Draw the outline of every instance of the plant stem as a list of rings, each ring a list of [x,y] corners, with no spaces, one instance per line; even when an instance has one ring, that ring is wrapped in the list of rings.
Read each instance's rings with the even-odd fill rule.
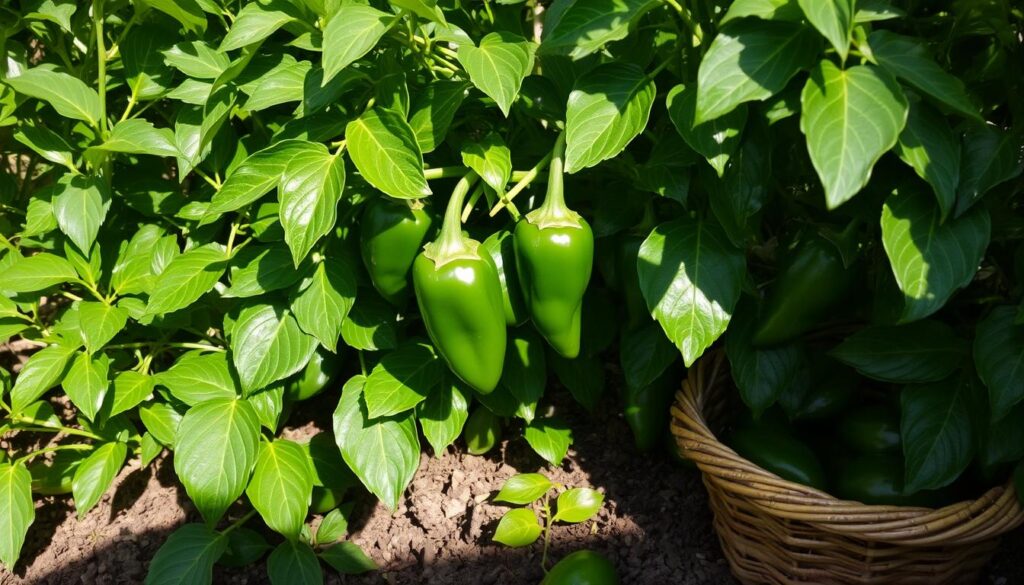
[[[428,256],[439,266],[467,250],[467,242],[462,233],[461,211],[467,194],[477,178],[477,174],[470,169],[457,183],[448,202],[440,233],[434,243],[428,245],[431,249]]]
[[[154,347],[187,349],[196,349],[209,351],[222,352],[226,351],[223,347],[206,344],[189,342],[174,342],[170,343],[158,342],[132,342],[134,343],[113,344],[105,346],[105,349],[141,349]]]
[[[469,201],[464,206],[461,217],[461,222],[465,223],[468,219],[473,209],[485,191],[485,183],[480,182],[469,197]]]
[[[424,169],[424,175],[427,180],[433,180],[449,178],[461,177],[465,175],[467,171],[466,167],[451,166],[449,167],[441,167]]]
[[[105,137],[107,132],[106,103],[106,65],[107,53],[105,45],[103,26],[103,8],[104,0],[94,0],[93,5],[93,9],[94,33],[96,38],[98,77],[98,90],[100,110],[100,119],[99,121],[101,134]]]
[[[17,430],[39,432],[45,432],[64,433],[70,435],[74,435],[101,441],[105,440],[104,438],[91,432],[61,425],[56,427],[48,425],[45,421],[40,421],[33,418],[20,415],[11,415],[12,422],[27,424],[33,426]]]
[[[246,522],[255,516],[257,512],[254,508],[245,514],[222,531],[219,533],[224,537],[237,528],[241,526]]]
[[[494,217],[502,208],[512,205],[512,201],[515,197],[529,186],[533,181],[537,179],[541,172],[550,163],[553,153],[549,153],[538,162],[534,167],[522,174],[519,180],[489,212],[489,217]],[[513,179],[521,172],[513,172]]]
[[[36,457],[43,454],[53,452],[66,450],[85,451],[92,450],[96,447],[90,444],[75,444],[59,445],[51,447],[47,447],[27,454],[15,460],[15,463],[27,462]]]

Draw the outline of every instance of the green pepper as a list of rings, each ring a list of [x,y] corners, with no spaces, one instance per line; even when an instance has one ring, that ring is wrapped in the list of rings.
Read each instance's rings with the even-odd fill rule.
[[[728,443],[738,454],[766,470],[784,479],[822,490],[826,489],[827,483],[825,471],[818,457],[813,450],[796,437],[774,425],[754,424],[735,429]]]
[[[414,261],[434,226],[434,216],[419,202],[400,201],[381,196],[369,201],[362,215],[360,223],[360,245],[362,257],[373,285],[384,298],[401,309],[408,300],[409,292],[408,275]]]
[[[651,321],[652,317],[642,293],[637,267],[639,251],[645,237],[633,233],[622,236],[616,251],[616,272],[621,279],[620,286],[622,290],[623,301],[626,309],[626,328],[632,328]]]
[[[518,222],[514,232],[514,244],[517,269],[530,316],[536,328],[554,349],[565,358],[571,359],[579,356],[581,325],[582,301],[591,276],[594,252],[594,241],[591,227],[579,214],[567,208],[564,200],[563,173],[563,159],[565,142],[564,131],[558,138],[551,161],[547,193],[543,204]]]
[[[907,494],[903,491],[904,460],[901,456],[885,454],[869,454],[856,456],[838,464],[834,477],[834,495],[840,499],[860,502],[865,504],[927,507],[932,508],[939,507],[960,499],[960,493],[956,484],[939,489]]]
[[[493,260],[480,243],[462,235],[460,217],[466,193],[476,178],[475,173],[471,172],[459,181],[449,202],[440,235],[436,241],[426,245],[413,263],[413,282],[418,305],[428,334],[453,373],[478,392],[488,393],[494,390],[501,377],[507,340],[506,324],[498,272]]]
[[[788,412],[792,420],[818,421],[834,417],[842,413],[852,401],[857,391],[858,378],[852,370],[836,363],[821,379],[814,380],[802,398],[796,412]]]
[[[650,451],[659,445],[668,429],[670,409],[679,380],[678,369],[670,367],[648,386],[639,389],[625,388],[624,405],[624,417],[633,434],[636,447],[641,451]]]
[[[336,377],[341,370],[342,362],[340,356],[332,353],[322,347],[318,347],[311,358],[307,365],[298,376],[290,380],[285,389],[287,397],[293,401],[301,401],[312,397],[323,391]]]
[[[53,460],[48,462],[39,457],[29,463],[27,467],[32,479],[32,491],[41,495],[60,495],[72,493],[72,487],[73,479],[80,465],[87,455],[77,451],[59,451],[54,456]]]
[[[483,241],[483,246],[490,255],[496,266],[501,285],[504,313],[507,325],[514,327],[526,322],[529,318],[522,296],[522,290],[515,264],[515,255],[512,234],[509,230],[503,229],[492,234]]]
[[[310,507],[310,511],[315,514],[325,514],[336,508],[340,505],[347,490],[346,489],[330,488],[319,486],[314,486],[311,496]]]
[[[481,405],[476,408],[469,416],[463,429],[463,436],[469,453],[475,455],[481,455],[490,451],[501,439],[502,432],[501,419],[487,408]]]
[[[892,453],[897,454],[901,452],[900,417],[898,412],[894,410],[881,405],[869,405],[852,410],[842,415],[837,421],[837,433],[839,438],[845,445],[859,453]]]
[[[792,260],[782,269],[767,298],[760,325],[753,338],[755,345],[762,346],[777,345],[793,339],[819,325],[832,314],[836,306],[846,295],[856,278],[855,270],[846,267],[836,246],[819,236],[815,236],[801,242],[792,254]]]
[[[620,582],[613,564],[604,556],[596,552],[588,550],[581,550],[569,554],[556,564],[546,575],[540,585],[618,585]]]

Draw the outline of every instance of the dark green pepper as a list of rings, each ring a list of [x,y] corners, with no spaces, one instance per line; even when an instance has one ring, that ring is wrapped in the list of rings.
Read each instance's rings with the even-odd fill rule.
[[[463,429],[463,436],[469,453],[475,455],[481,455],[490,451],[501,439],[502,432],[501,419],[487,408],[481,405],[476,408],[469,416]]]
[[[898,454],[902,451],[900,429],[900,415],[896,410],[880,405],[871,405],[858,408],[843,414],[839,419],[837,425],[837,433],[840,440],[850,448],[859,453],[889,453]]]
[[[856,280],[856,271],[846,267],[837,247],[821,237],[815,236],[801,242],[791,256],[792,260],[782,269],[767,298],[760,325],[753,338],[755,345],[766,346],[781,344],[794,338],[819,325],[830,316],[836,306],[846,295]]]
[[[290,380],[285,388],[287,397],[293,401],[301,401],[312,397],[323,391],[337,376],[341,370],[342,362],[341,357],[330,352],[322,347],[318,347],[311,358],[307,365],[298,376]]]
[[[670,367],[648,386],[638,389],[624,388],[624,417],[633,434],[636,447],[642,451],[650,451],[659,445],[668,430],[670,415],[670,408],[679,380],[678,369]]]
[[[401,309],[408,300],[409,292],[408,275],[414,261],[434,226],[434,216],[420,203],[394,200],[384,196],[369,200],[360,221],[360,245],[362,257],[373,285],[384,298]]]
[[[818,457],[811,448],[794,436],[772,425],[761,425],[757,423],[734,430],[728,443],[738,454],[766,470],[784,479],[822,490],[826,489],[827,483],[825,471]]]
[[[912,494],[906,494],[903,489],[904,459],[897,455],[872,454],[857,456],[840,463],[834,477],[834,495],[840,499],[860,502],[871,505],[888,505],[936,508],[951,503],[959,498],[958,488],[955,484],[938,490],[923,491]]]
[[[543,204],[518,222],[514,232],[514,243],[516,262],[525,301],[535,327],[555,350],[564,357],[570,359],[577,357],[580,351],[582,301],[592,273],[594,249],[594,241],[591,227],[579,214],[567,208],[564,201],[563,172],[563,159],[565,140],[563,132],[557,140],[551,163],[547,193]]]
[[[546,575],[540,585],[619,585],[620,582],[612,562],[602,555],[596,552],[588,550],[581,550],[569,554],[555,565]]]
[[[504,228],[494,233],[485,239],[482,244],[493,260],[497,269],[501,287],[504,311],[506,322],[509,326],[518,326],[530,319],[522,295],[522,288],[515,264],[515,256],[512,233]]]
[[[494,390],[501,377],[507,340],[506,325],[499,276],[493,260],[480,243],[462,235],[460,217],[465,196],[476,175],[470,171],[457,185],[449,202],[441,232],[437,240],[425,246],[424,251],[416,257],[413,267],[413,282],[419,308],[429,336],[453,373],[478,392],[488,393]]]

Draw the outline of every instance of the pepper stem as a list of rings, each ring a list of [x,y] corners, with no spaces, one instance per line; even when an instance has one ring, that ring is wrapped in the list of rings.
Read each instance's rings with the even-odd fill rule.
[[[478,177],[474,171],[469,171],[456,185],[448,202],[443,222],[438,238],[424,247],[424,254],[433,261],[439,267],[452,260],[460,258],[475,258],[476,249],[479,244],[473,240],[465,237],[462,233],[462,226],[461,215],[466,196]]]
[[[564,195],[564,156],[566,144],[565,131],[559,133],[552,151],[546,195],[544,200],[540,207],[526,215],[526,220],[542,229],[548,227],[580,227],[580,216],[566,206]]]

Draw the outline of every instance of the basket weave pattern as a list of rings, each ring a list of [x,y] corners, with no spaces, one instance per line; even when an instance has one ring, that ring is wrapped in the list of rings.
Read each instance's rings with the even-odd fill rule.
[[[993,488],[976,500],[962,502],[939,509],[870,505],[840,500],[824,492],[782,479],[746,460],[718,440],[709,428],[724,411],[725,398],[733,387],[722,352],[714,352],[695,362],[673,404],[671,430],[683,455],[695,462],[702,472],[714,517],[715,528],[734,575],[746,585],[781,584],[914,584],[976,583],[979,574],[994,552],[1001,535],[1023,524],[1024,516],[1011,485]]]

